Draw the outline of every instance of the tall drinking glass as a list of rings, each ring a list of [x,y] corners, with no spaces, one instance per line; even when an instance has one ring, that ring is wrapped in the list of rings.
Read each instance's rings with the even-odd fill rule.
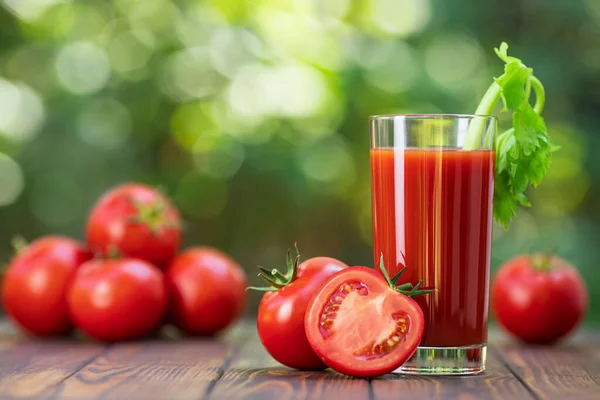
[[[493,147],[497,124],[495,117],[470,115],[378,115],[370,118],[373,228],[375,265],[378,269],[381,254],[389,276],[394,276],[402,267],[407,266],[399,283],[422,281],[422,288],[434,288],[434,292],[416,298],[425,316],[425,330],[420,346],[410,360],[398,370],[405,373],[434,374],[470,374],[482,372],[485,368],[488,315],[488,292],[490,267],[495,154]],[[481,143],[465,148],[468,127],[483,132]]]

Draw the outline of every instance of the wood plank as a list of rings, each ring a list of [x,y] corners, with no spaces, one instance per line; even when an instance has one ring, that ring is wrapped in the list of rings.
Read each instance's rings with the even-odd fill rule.
[[[532,399],[531,395],[525,387],[510,371],[507,367],[500,362],[497,351],[493,347],[489,346],[485,373],[479,375],[462,377],[416,376],[397,374],[390,374],[372,381],[373,393],[373,400],[402,399],[488,399]]]
[[[204,339],[182,338],[178,340],[162,340],[158,339],[136,342],[114,344],[103,354],[69,378],[59,384],[51,395],[56,399],[142,399],[146,400],[157,399],[163,400],[194,399],[202,399],[222,373],[222,366],[243,342],[242,329],[236,329],[231,335],[221,339]]]
[[[209,399],[223,399],[234,400],[238,399],[275,400],[308,399],[316,400],[320,399],[333,400],[337,399],[352,400],[369,400],[369,381],[361,379],[353,379],[330,371],[310,372],[302,372],[286,368],[270,357],[260,342],[255,329],[250,334],[249,339],[243,347],[241,352],[235,357],[209,395]]]
[[[59,384],[104,351],[105,346],[100,344],[75,342],[71,338],[51,339],[46,340],[29,338],[22,334],[5,322],[0,326],[0,394],[2,398],[38,398]]]
[[[566,398],[581,399],[600,398],[600,358],[598,354],[599,347],[594,337],[588,337],[588,341],[584,346],[581,341],[571,342],[558,346],[549,347],[545,346],[524,346],[516,344],[505,345],[501,348],[503,360],[509,368],[515,372],[539,399],[562,399]]]

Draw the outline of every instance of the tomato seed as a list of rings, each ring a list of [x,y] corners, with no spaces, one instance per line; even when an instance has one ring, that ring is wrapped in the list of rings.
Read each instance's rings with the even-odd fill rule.
[[[373,342],[352,354],[356,357],[362,359],[371,359],[380,357],[392,351],[402,340],[408,328],[408,321],[405,317],[405,313],[401,315],[395,315],[391,316],[396,320],[396,327],[389,337],[378,343]]]
[[[330,337],[333,333],[331,330],[333,323],[333,319],[337,318],[337,311],[339,311],[341,303],[345,300],[346,296],[350,294],[352,291],[356,291],[359,295],[366,296],[369,292],[367,286],[360,282],[346,282],[339,287],[332,295],[323,309],[321,313],[321,320],[320,331],[324,339]]]

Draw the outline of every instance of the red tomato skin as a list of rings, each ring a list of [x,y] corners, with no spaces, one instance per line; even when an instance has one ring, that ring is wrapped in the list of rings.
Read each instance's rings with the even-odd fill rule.
[[[374,269],[363,266],[353,266],[336,274],[328,280],[312,298],[308,306],[305,321],[305,328],[309,342],[312,348],[328,367],[337,372],[354,377],[371,378],[387,374],[394,371],[407,361],[416,351],[424,332],[424,316],[420,306],[411,298],[397,292],[389,287],[382,274]],[[363,280],[356,278],[362,276],[370,279],[372,288],[378,284],[381,292],[393,296],[400,296],[404,306],[411,319],[410,331],[411,335],[406,342],[406,349],[401,357],[392,360],[386,365],[381,365],[362,369],[360,361],[354,359],[350,362],[337,357],[330,357],[326,348],[320,346],[320,341],[316,339],[321,335],[319,330],[320,314],[323,304],[332,295],[328,291],[329,285],[337,287],[349,280]],[[365,324],[373,323],[377,321],[367,320]]]
[[[552,257],[550,263],[552,267],[549,271],[538,270],[532,266],[532,257],[527,255],[521,255],[508,261],[500,267],[492,284],[492,305],[494,314],[500,325],[515,337],[525,342],[542,344],[555,342],[574,330],[581,322],[587,309],[588,299],[586,287],[578,271],[564,260],[556,256]],[[539,253],[532,256],[543,257]]]
[[[76,269],[83,263],[91,258],[92,254],[76,241],[69,238],[58,236],[47,236],[34,241],[16,255],[11,262],[6,271],[2,285],[2,302],[6,313],[19,326],[30,334],[44,336],[68,334],[73,327],[69,316],[66,295],[67,288]]]
[[[145,260],[160,267],[170,260],[175,254],[181,242],[180,217],[179,212],[169,199],[154,188],[138,183],[126,183],[115,188],[104,194],[93,207],[88,219],[86,234],[88,247],[96,253],[106,256],[113,250],[117,250],[119,256]],[[137,203],[149,206],[164,203],[164,220],[168,225],[159,226],[155,231],[145,223],[133,221],[140,211],[133,205]]]
[[[195,247],[186,250],[174,258],[166,269],[166,279],[170,294],[169,320],[180,329],[190,335],[207,336],[216,334],[224,330],[240,317],[245,306],[247,280],[244,271],[236,261],[226,254],[216,249],[208,247]]]
[[[307,306],[311,298],[321,286],[325,282],[334,274],[347,267],[347,265],[336,259],[325,257],[317,257],[306,260],[299,265],[297,278],[293,282],[281,289],[265,293],[260,303],[258,312],[257,323],[258,334],[263,345],[270,355],[280,363],[288,367],[303,370],[321,370],[327,367],[312,349],[307,339],[304,327],[304,320]]]
[[[71,316],[76,326],[88,336],[96,340],[109,342],[131,340],[141,338],[151,333],[161,323],[167,307],[167,293],[165,281],[162,272],[155,266],[145,261],[136,259],[109,259],[105,260],[92,260],[82,265],[75,275],[68,294],[68,303]]]

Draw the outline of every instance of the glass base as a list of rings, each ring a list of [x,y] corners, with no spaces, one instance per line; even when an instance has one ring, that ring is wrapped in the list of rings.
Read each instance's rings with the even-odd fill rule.
[[[398,369],[394,371],[405,374],[451,375],[468,375],[482,373],[485,369],[487,345],[475,345],[475,346],[453,347],[418,347],[414,355],[404,364]]]

